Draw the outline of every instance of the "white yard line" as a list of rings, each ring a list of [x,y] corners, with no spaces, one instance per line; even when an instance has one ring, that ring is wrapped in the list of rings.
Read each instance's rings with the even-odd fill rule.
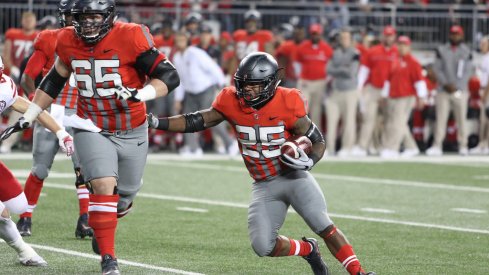
[[[489,193],[489,188],[479,187],[475,186],[455,185],[440,183],[436,183],[387,179],[364,177],[340,175],[336,175],[317,173],[312,173],[316,178],[320,179],[333,180],[346,181],[358,183],[365,183],[412,187],[450,190],[457,191],[478,192]],[[169,166],[174,167],[189,168],[211,170],[233,172],[238,172],[247,173],[246,169],[242,167],[230,166],[222,166],[214,164],[204,164],[198,163],[178,162],[158,161],[148,162],[148,164]]]
[[[467,213],[478,214],[486,214],[487,212],[486,210],[480,209],[461,208],[453,208],[450,210],[457,212]]]
[[[365,212],[380,213],[390,214],[395,213],[395,212],[396,211],[387,209],[371,208],[361,208],[360,210]]]
[[[206,213],[210,211],[207,209],[199,208],[183,207],[176,207],[176,210],[180,211],[189,212],[202,213]]]
[[[198,273],[171,268],[163,267],[152,265],[131,261],[121,259],[117,259],[118,263],[125,265],[136,267],[144,268],[145,269],[154,270],[176,274],[195,275],[202,275],[202,273]],[[49,246],[35,244],[29,243],[32,247],[40,250],[44,250],[57,253],[64,254],[72,256],[81,257],[90,259],[94,259],[100,261],[100,256],[98,255],[89,254],[76,251],[70,250]],[[4,242],[2,239],[0,242]]]
[[[330,217],[337,218],[375,222],[392,224],[405,225],[419,227],[438,229],[470,233],[489,234],[489,230],[466,228],[449,226],[434,224],[430,224],[415,222],[395,220],[374,218],[370,217],[358,216],[342,214],[329,213]],[[140,197],[174,201],[195,203],[218,206],[224,206],[238,208],[243,208],[247,209],[249,205],[242,203],[237,203],[213,200],[176,196],[151,194],[139,192],[137,196]],[[45,187],[74,190],[74,186],[62,185],[60,184],[44,183]]]

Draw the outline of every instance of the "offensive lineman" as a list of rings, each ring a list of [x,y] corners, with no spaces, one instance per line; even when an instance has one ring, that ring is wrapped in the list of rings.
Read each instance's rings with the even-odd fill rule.
[[[248,210],[248,229],[252,247],[258,256],[269,256],[273,257],[299,255],[307,260],[315,274],[328,274],[328,269],[321,257],[317,240],[312,238],[294,240],[278,234],[278,230],[283,224],[289,206],[292,205],[313,231],[323,239],[331,253],[340,261],[350,274],[361,275],[365,273],[351,246],[341,231],[335,227],[328,215],[324,196],[318,184],[308,171],[320,160],[326,148],[323,136],[307,115],[305,105],[299,90],[278,87],[280,81],[278,75],[279,71],[277,63],[271,55],[263,52],[257,52],[248,55],[242,60],[234,77],[235,87],[224,88],[215,100],[211,108],[192,113],[159,119],[150,114],[149,119],[150,127],[175,132],[197,132],[216,125],[226,120],[234,126],[244,162],[254,180],[251,203]],[[290,135],[306,136],[313,142],[312,153],[308,155],[299,147],[300,158],[296,159],[280,154],[280,147]]]
[[[2,239],[18,253],[18,259],[21,264],[29,266],[48,266],[45,260],[41,257],[27,244],[23,240],[10,216],[10,212],[17,214],[24,212],[27,208],[27,201],[20,184],[9,169],[0,161],[0,238]],[[13,80],[9,77],[3,74],[4,65],[0,56],[0,114],[11,106],[16,111],[23,113],[26,111],[30,103],[22,97],[18,96],[16,86]],[[70,156],[73,152],[73,140],[71,136],[57,124],[55,120],[44,111],[39,117],[39,121],[47,128],[54,132],[59,139],[59,146]],[[12,132],[7,130],[1,135],[1,139],[8,138]]]
[[[28,202],[28,208],[26,212],[21,214],[16,226],[22,236],[31,236],[31,231],[32,217],[33,211],[36,206],[43,186],[43,182],[47,177],[59,147],[55,135],[51,132],[49,132],[41,125],[36,124],[34,133],[33,154],[33,165],[32,170],[25,184],[24,189]],[[35,80],[39,74],[46,75],[54,63],[55,59],[56,38],[61,29],[45,30],[39,34],[34,43],[34,52],[27,65],[22,78],[22,85],[27,93],[33,95],[35,90]],[[80,171],[80,165],[77,157],[74,153],[72,156],[76,178],[75,183],[79,204],[79,216],[75,232],[76,238],[82,238],[93,235],[93,231],[88,224],[88,208],[89,194]],[[57,116],[61,121],[66,116],[72,115],[76,113],[75,109],[76,105],[77,89],[70,86],[68,82],[60,95],[51,106],[52,114]],[[61,28],[72,25],[71,8],[76,0],[61,0],[58,6],[58,16]],[[66,128],[72,134],[72,128]]]
[[[148,148],[146,111],[144,102],[167,94],[179,85],[179,77],[173,65],[154,46],[153,39],[146,26],[129,23],[116,22],[115,0],[77,0],[72,8],[73,26],[62,29],[58,34],[56,52],[58,56],[53,67],[45,77],[37,90],[32,104],[22,118],[11,128],[16,131],[29,127],[41,111],[49,106],[62,90],[72,72],[78,88],[77,118],[73,123],[75,144],[85,180],[90,183],[89,210],[88,224],[92,227],[101,258],[102,274],[120,274],[114,248],[117,218],[129,213],[134,198],[142,184],[142,179]]]

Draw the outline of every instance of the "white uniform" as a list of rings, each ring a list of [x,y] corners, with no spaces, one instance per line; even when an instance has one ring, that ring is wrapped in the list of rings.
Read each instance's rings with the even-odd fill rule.
[[[17,90],[16,86],[14,82],[11,78],[6,75],[3,74],[0,79],[0,114],[2,113],[14,103],[16,99],[17,95]]]

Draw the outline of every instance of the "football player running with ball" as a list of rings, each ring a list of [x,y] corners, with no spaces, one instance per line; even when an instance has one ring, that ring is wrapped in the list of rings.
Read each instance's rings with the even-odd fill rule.
[[[28,208],[26,212],[21,214],[17,223],[17,227],[22,236],[31,236],[32,216],[42,190],[44,181],[48,176],[49,172],[59,148],[56,137],[52,132],[48,132],[43,126],[36,124],[34,132],[33,153],[33,167],[25,184],[24,189],[28,202]],[[62,29],[56,29],[52,30],[44,30],[39,34],[34,43],[34,52],[28,62],[21,81],[25,91],[33,95],[35,90],[35,80],[39,74],[46,75],[54,63],[56,57],[55,52],[57,35]],[[79,204],[79,215],[75,232],[76,238],[83,238],[93,235],[93,231],[88,225],[88,215],[89,193],[85,185],[85,182],[81,173],[80,165],[77,157],[75,153],[72,157],[76,179],[75,182]],[[51,112],[58,120],[62,120],[66,116],[76,113],[77,89],[66,83],[62,93],[51,106]],[[72,25],[71,9],[75,0],[61,0],[58,6],[58,17],[62,28],[68,26]],[[71,134],[74,134],[71,128],[66,129]]]
[[[276,61],[269,53],[257,52],[248,55],[240,63],[234,78],[236,87],[227,87],[222,90],[215,100],[211,108],[192,113],[159,119],[150,114],[149,119],[150,127],[175,132],[197,132],[216,125],[225,120],[232,124],[235,130],[244,162],[254,182],[252,189],[252,198],[248,211],[248,228],[252,247],[258,256],[278,257],[283,256],[302,256],[310,265],[315,274],[328,274],[328,269],[321,257],[317,240],[312,238],[293,239],[277,234],[285,219],[288,207],[292,206],[306,222],[312,230],[324,240],[329,250],[344,266],[350,274],[358,275],[365,273],[351,246],[341,231],[335,227],[328,215],[325,199],[319,185],[308,171],[320,160],[326,148],[323,136],[307,115],[305,104],[299,90],[279,87],[279,69]],[[308,156],[302,149],[298,150],[301,157],[297,159],[281,154],[280,147],[291,136],[307,136],[312,142],[312,151]]]
[[[0,238],[3,240],[18,253],[18,259],[21,264],[29,266],[48,266],[45,260],[41,257],[27,244],[23,240],[10,216],[10,212],[16,214],[20,214],[26,211],[27,207],[27,200],[20,184],[9,169],[0,161]],[[3,74],[4,65],[0,56],[0,114],[10,107],[18,112],[23,113],[27,110],[30,103],[22,97],[17,95],[17,89],[13,80],[9,77]],[[39,122],[51,131],[56,134],[59,141],[59,145],[68,155],[72,155],[74,151],[73,138],[64,130],[55,121],[46,111],[39,115]],[[0,139],[6,139],[14,132],[14,128],[8,128],[0,135]]]
[[[102,258],[102,274],[120,274],[115,254],[115,233],[118,219],[129,212],[134,198],[142,185],[142,178],[148,150],[148,134],[145,101],[164,96],[179,85],[179,78],[175,69],[162,53],[155,49],[153,39],[146,26],[132,23],[116,22],[115,0],[77,0],[72,8],[73,26],[62,29],[57,36],[56,52],[58,56],[53,67],[46,75],[36,91],[32,105],[14,127],[23,129],[30,126],[41,111],[49,106],[60,93],[69,77],[73,72],[78,90],[77,114],[72,118],[71,125],[74,129],[74,140],[83,174],[90,187],[88,224],[93,228],[95,244]]]

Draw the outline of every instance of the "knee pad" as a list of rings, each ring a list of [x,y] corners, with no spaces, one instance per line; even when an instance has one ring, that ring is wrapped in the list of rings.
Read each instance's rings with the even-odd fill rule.
[[[17,214],[21,214],[27,211],[28,205],[28,203],[24,193],[22,191],[22,193],[15,197],[7,201],[3,202],[3,203],[8,210],[12,213]]]
[[[49,169],[46,165],[42,164],[35,164],[31,170],[34,175],[41,180],[43,180],[47,178],[49,173]]]
[[[76,175],[75,184],[76,188],[80,187],[78,186],[86,185],[85,181],[80,168],[75,168],[75,177]]]

